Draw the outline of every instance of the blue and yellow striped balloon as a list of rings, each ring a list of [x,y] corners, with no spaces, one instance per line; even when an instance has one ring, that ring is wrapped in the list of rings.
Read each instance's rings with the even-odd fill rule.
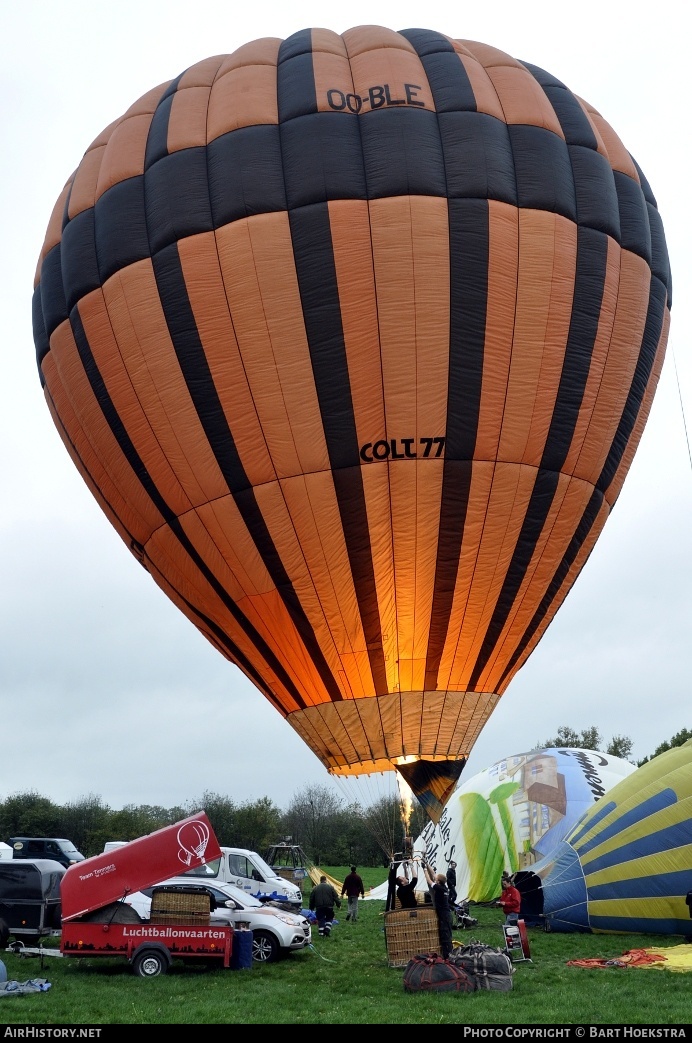
[[[527,872],[518,874],[516,883],[522,893],[522,911],[527,919],[541,916],[548,929],[556,931],[587,931],[692,935],[691,907],[686,904],[686,895],[692,891],[692,740],[651,760],[614,787],[603,799],[586,812],[554,853]]]

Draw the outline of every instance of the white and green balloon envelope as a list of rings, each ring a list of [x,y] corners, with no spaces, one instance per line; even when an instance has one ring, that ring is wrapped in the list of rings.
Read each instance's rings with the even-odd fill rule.
[[[460,785],[449,800],[437,826],[430,822],[414,844],[414,851],[425,856],[438,871],[446,871],[450,861],[457,861],[457,896],[479,902],[489,901],[499,896],[502,871],[514,873],[535,863],[551,853],[584,813],[615,785],[635,771],[635,766],[623,759],[591,750],[568,748],[544,748],[505,757]],[[418,887],[426,889],[422,873]],[[376,888],[371,897],[380,897]]]

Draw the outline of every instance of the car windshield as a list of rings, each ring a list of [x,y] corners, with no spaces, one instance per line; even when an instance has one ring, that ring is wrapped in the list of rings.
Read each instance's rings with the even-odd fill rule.
[[[265,879],[274,878],[276,877],[276,870],[271,868],[261,857],[255,853],[253,853],[253,862],[264,875]]]
[[[226,884],[222,888],[218,888],[228,897],[237,902],[240,906],[248,909],[253,908],[261,908],[265,905],[256,898],[248,893],[232,885]]]
[[[186,871],[183,875],[191,877],[212,879],[218,876],[221,863],[221,859],[217,858],[205,864]]]

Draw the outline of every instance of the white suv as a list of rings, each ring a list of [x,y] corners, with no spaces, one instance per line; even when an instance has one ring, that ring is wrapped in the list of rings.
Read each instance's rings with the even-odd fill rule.
[[[292,951],[301,950],[311,943],[311,929],[309,921],[303,916],[262,902],[231,884],[219,883],[211,884],[183,877],[165,881],[165,886],[184,886],[186,890],[205,891],[210,895],[212,923],[222,921],[237,926],[245,924],[253,931],[253,960],[257,962],[275,962],[280,956]],[[134,892],[125,898],[126,904],[132,906],[142,919],[149,919],[152,893],[155,888],[148,888],[139,892]]]

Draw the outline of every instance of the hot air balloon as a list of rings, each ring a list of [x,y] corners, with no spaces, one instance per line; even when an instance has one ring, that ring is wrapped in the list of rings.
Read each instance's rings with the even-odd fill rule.
[[[635,766],[626,760],[593,750],[549,747],[507,756],[460,784],[450,798],[437,824],[429,822],[411,846],[414,852],[425,857],[430,865],[444,872],[452,860],[456,861],[457,896],[477,902],[487,902],[499,897],[503,871],[511,874],[530,867],[554,851],[583,815],[618,783],[635,771]],[[387,883],[371,891],[370,898],[386,898]],[[428,891],[427,883],[420,873],[417,888],[423,893]]]
[[[681,934],[692,939],[692,740],[654,758],[616,785],[601,801],[583,815],[554,853],[518,874],[515,881],[522,894],[522,914],[542,921],[548,930],[669,934]]]
[[[439,816],[479,733],[508,685],[533,650],[586,561],[620,491],[643,430],[663,360],[669,322],[670,273],[662,224],[647,180],[606,121],[553,76],[484,44],[455,40],[435,31],[362,26],[342,34],[309,28],[284,40],[265,38],[200,62],[143,96],[92,143],[56,203],[40,256],[34,292],[34,336],[45,399],[69,453],[112,524],[154,580],[219,651],[248,677],[336,777],[399,770],[433,819]]]

